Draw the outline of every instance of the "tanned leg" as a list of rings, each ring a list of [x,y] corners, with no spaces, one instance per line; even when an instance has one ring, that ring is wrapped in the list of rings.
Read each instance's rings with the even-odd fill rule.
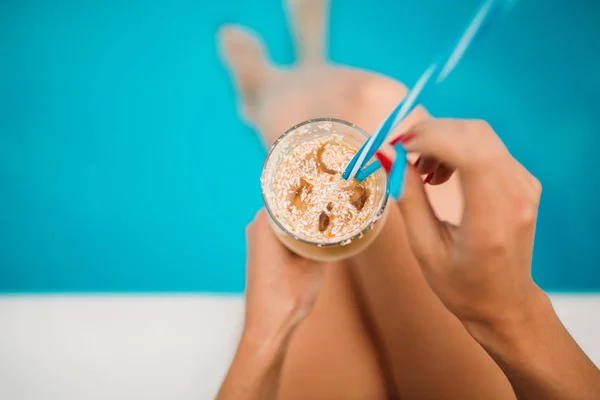
[[[312,313],[297,330],[290,344],[281,376],[279,398],[283,400],[298,399],[331,399],[368,400],[389,399],[390,389],[369,332],[356,302],[356,298],[351,282],[351,271],[341,263],[330,263],[326,269],[326,274],[321,293]],[[234,81],[240,102],[239,108],[246,121],[257,129],[267,147],[271,145],[281,133],[298,122],[320,115],[321,106],[315,107],[315,96],[322,98],[324,94],[335,100],[340,97],[340,88],[346,88],[344,82],[336,82],[322,93],[315,89],[322,86],[312,79],[327,80],[322,71],[327,71],[321,56],[324,50],[323,38],[324,18],[309,19],[319,8],[325,11],[321,0],[308,3],[293,2],[288,9],[289,18],[300,17],[292,21],[296,35],[296,45],[299,67],[287,71],[269,63],[267,50],[258,35],[241,26],[228,26],[221,29],[218,36],[221,55]],[[325,115],[332,113],[331,107],[325,106]],[[361,79],[373,80],[371,76],[364,75]],[[337,117],[349,119],[346,114]],[[303,91],[309,85],[312,89]]]
[[[365,310],[377,340],[398,392],[406,399],[514,399],[515,395],[509,382],[499,368],[489,356],[467,332],[462,325],[443,305],[427,284],[409,248],[401,215],[396,204],[389,204],[388,217],[383,232],[367,250],[350,261],[358,296]]]

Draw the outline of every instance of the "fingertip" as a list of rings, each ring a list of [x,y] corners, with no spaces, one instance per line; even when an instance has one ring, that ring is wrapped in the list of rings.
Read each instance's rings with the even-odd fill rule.
[[[444,164],[441,164],[436,170],[433,175],[428,184],[433,186],[440,185],[446,182],[451,178],[455,171],[455,169],[451,168]]]
[[[391,170],[392,166],[392,162],[383,152],[379,151],[378,150],[375,154],[376,157],[387,174],[389,174]]]
[[[421,155],[419,159],[419,163],[415,166],[420,175],[424,175],[429,174],[436,171],[439,165],[439,161],[434,158]]]
[[[264,225],[266,222],[267,224],[268,219],[266,211],[264,208],[261,208],[256,214],[254,218],[253,223],[257,225]]]
[[[401,144],[404,146],[411,142],[416,138],[417,134],[411,130],[411,131],[408,132],[400,135],[390,141],[390,145],[394,146],[397,144]]]
[[[430,173],[426,176],[426,177],[423,182],[425,184],[429,183],[432,179],[434,175],[434,172]]]
[[[265,210],[266,209],[262,208],[258,211],[257,211],[251,221],[247,224],[246,228],[247,232],[251,227],[261,223],[262,220],[265,219]]]

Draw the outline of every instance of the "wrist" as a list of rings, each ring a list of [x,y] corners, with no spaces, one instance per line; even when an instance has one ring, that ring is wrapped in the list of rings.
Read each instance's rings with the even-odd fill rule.
[[[529,352],[535,348],[535,341],[540,338],[548,324],[557,319],[549,298],[540,288],[535,285],[514,309],[508,311],[479,316],[461,321],[469,332],[489,353],[520,358],[527,357]]]
[[[261,343],[275,343],[283,341],[290,336],[304,318],[298,307],[289,306],[284,308],[280,306],[277,312],[266,312],[259,307],[254,307],[249,311],[246,312],[246,318],[244,324],[243,333],[242,337],[256,344]]]
[[[298,324],[292,312],[290,315],[284,318],[274,320],[246,321],[240,342],[240,346],[244,346],[246,348],[250,348],[261,353],[269,354],[278,352],[281,349],[286,347],[289,339],[295,330]]]
[[[471,302],[468,307],[462,307],[460,312],[456,314],[467,329],[476,328],[482,326],[492,329],[504,329],[508,327],[517,328],[538,315],[541,310],[545,310],[550,303],[548,296],[532,281],[530,283],[521,286],[518,291],[518,295],[511,295],[501,298],[494,296],[478,302]]]
[[[276,366],[282,361],[287,349],[291,335],[294,330],[283,330],[266,333],[262,331],[251,329],[244,329],[243,333],[238,346],[237,353],[254,360],[254,364],[258,367],[263,367]]]
[[[231,398],[258,399],[274,398],[280,373],[292,329],[285,328],[269,331],[255,329],[254,325],[245,327],[234,358],[225,381],[217,398],[227,399]]]

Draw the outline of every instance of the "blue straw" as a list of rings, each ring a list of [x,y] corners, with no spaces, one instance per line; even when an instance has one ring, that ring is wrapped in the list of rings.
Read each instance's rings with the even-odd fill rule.
[[[405,119],[418,103],[418,99],[422,92],[429,89],[446,78],[456,65],[471,43],[481,37],[481,33],[488,29],[493,21],[500,13],[507,2],[511,5],[516,0],[484,0],[482,4],[452,50],[442,53],[436,61],[428,67],[407,95],[394,109],[373,135],[364,144],[347,166],[343,174],[344,179],[360,178],[365,179],[372,173],[376,171],[375,162],[371,164],[368,173],[359,173],[392,131]],[[397,158],[396,163],[401,159]]]
[[[364,180],[373,173],[377,171],[381,166],[380,162],[376,160],[366,166],[359,171],[356,176],[356,180],[360,182]]]
[[[396,151],[397,157],[394,163],[390,172],[389,179],[389,192],[393,199],[398,199],[402,193],[402,190],[404,186],[406,169],[407,165],[406,158],[407,153],[403,146],[398,142],[394,147]]]
[[[381,145],[387,134],[380,134],[383,132],[388,132],[392,129],[392,125],[403,104],[402,100],[377,130],[375,134],[370,137],[352,159],[342,175],[343,178],[347,180],[355,177],[359,169],[363,167],[365,162],[366,162],[372,158],[375,152]]]

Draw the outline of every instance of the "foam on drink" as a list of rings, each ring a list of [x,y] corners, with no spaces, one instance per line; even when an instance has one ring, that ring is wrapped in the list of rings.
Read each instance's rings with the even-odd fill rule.
[[[384,224],[376,222],[383,216],[386,202],[386,177],[382,170],[360,183],[354,179],[346,181],[342,177],[343,170],[367,138],[367,134],[350,123],[331,119],[320,119],[305,122],[287,131],[273,146],[266,160],[261,179],[264,199],[274,231],[285,245],[293,251],[308,258],[323,260],[343,259],[357,253],[372,241]]]

